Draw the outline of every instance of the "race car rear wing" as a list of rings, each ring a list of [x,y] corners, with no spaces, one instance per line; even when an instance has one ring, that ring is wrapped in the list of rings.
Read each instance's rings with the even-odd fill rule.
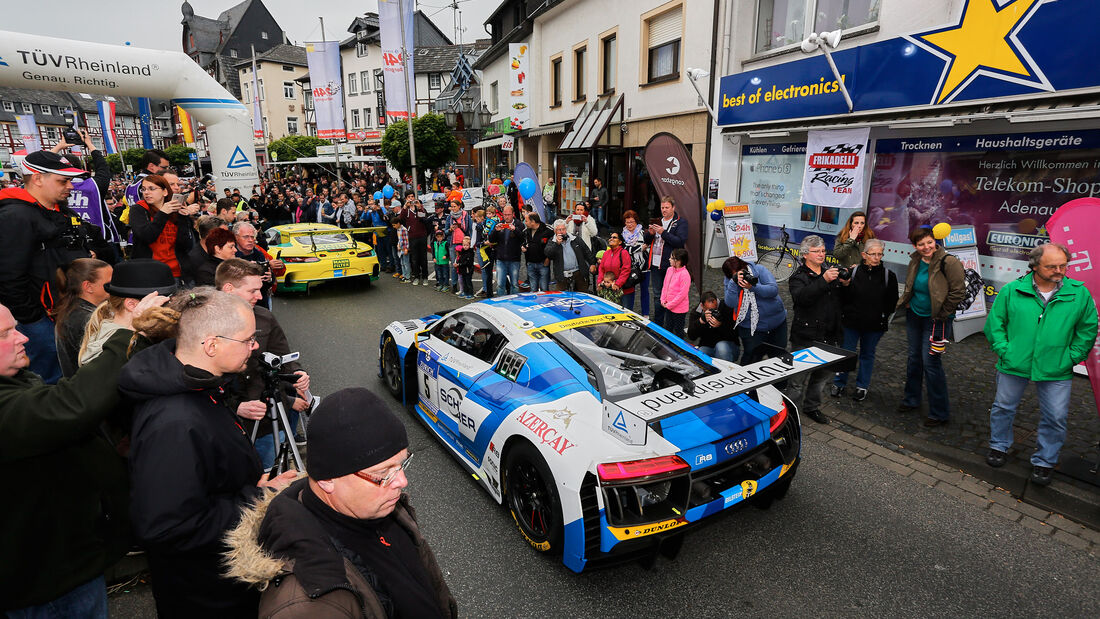
[[[603,429],[628,445],[644,445],[648,424],[716,401],[725,399],[826,367],[851,366],[857,353],[818,343],[813,346],[732,370],[706,376],[616,402],[606,402],[604,409]]]
[[[311,250],[315,252],[318,248],[313,237],[337,234],[347,234],[351,240],[351,247],[358,247],[358,242],[355,238],[354,234],[377,234],[384,237],[387,234],[388,228],[384,226],[377,226],[375,227],[368,227],[344,229],[322,229],[287,231],[281,231],[280,234],[284,234],[290,237],[296,237],[309,236],[311,243]],[[347,243],[339,243],[324,245],[322,249],[348,245]]]

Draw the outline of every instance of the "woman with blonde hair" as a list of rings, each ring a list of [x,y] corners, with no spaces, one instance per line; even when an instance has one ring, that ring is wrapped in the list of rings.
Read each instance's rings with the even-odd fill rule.
[[[110,282],[103,287],[110,296],[96,308],[88,322],[78,356],[80,365],[86,364],[101,353],[103,345],[117,329],[146,330],[134,328],[133,320],[140,300],[153,291],[167,297],[176,292],[175,280],[170,267],[161,262],[151,259],[135,259],[119,263],[114,269]]]

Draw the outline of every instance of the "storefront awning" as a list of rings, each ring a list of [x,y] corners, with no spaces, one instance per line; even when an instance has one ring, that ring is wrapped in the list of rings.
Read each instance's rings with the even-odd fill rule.
[[[493,147],[497,147],[503,144],[505,136],[500,136],[498,137],[480,141],[476,143],[473,147],[475,149],[481,149]]]
[[[558,149],[587,149],[592,147],[599,139],[606,129],[613,116],[618,111],[621,117],[623,102],[623,94],[614,97],[585,104],[581,111],[573,122],[573,128],[566,136]]]
[[[525,137],[535,137],[559,133],[564,133],[569,122],[567,121],[533,128],[527,131]]]

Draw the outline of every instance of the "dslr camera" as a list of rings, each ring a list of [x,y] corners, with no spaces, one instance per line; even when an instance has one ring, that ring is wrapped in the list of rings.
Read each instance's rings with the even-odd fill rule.
[[[846,281],[850,279],[852,275],[852,269],[849,267],[845,267],[841,266],[843,267],[838,267],[838,279]]]
[[[64,114],[64,121],[66,126],[63,130],[63,137],[66,142],[72,145],[83,145],[83,139],[75,127],[76,123],[74,114],[70,111],[66,111]]]
[[[748,284],[754,286],[758,284],[759,278],[752,273],[750,269],[745,268],[740,271],[743,280]]]

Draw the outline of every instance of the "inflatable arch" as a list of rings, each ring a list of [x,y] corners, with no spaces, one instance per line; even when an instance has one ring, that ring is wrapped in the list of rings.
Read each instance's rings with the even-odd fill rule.
[[[172,52],[86,42],[4,31],[0,31],[0,85],[21,88],[170,99],[205,125],[213,173],[218,190],[239,187],[244,192],[259,182],[254,148],[252,123],[248,110],[189,57],[181,52]]]

